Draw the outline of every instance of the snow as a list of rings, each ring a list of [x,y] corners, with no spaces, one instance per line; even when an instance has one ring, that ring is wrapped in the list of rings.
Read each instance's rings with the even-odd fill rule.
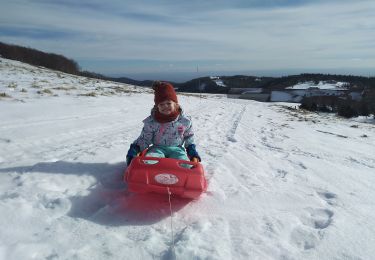
[[[318,85],[313,82],[307,82],[299,83],[293,86],[285,88],[288,89],[307,89],[312,88],[325,89],[329,89],[334,90],[332,89],[340,90],[347,89],[347,87],[348,83],[344,82],[339,82],[333,83],[331,82],[319,81]]]
[[[101,95],[111,96],[121,93],[128,93],[139,92],[139,88],[129,85],[113,82],[75,76],[57,71],[48,70],[41,67],[36,67],[16,61],[0,58],[0,69],[1,73],[0,84],[0,94],[5,93],[7,98],[13,98],[22,101],[29,99],[40,98],[44,96],[52,96],[56,97],[64,94],[64,96],[73,94],[82,96]]]
[[[228,99],[220,95],[179,95],[181,106],[192,116],[196,134],[197,146],[203,161],[209,183],[208,191],[197,200],[191,201],[172,197],[172,228],[167,196],[129,194],[122,180],[126,152],[130,144],[140,133],[143,119],[148,115],[153,103],[153,96],[148,89],[116,83],[93,80],[33,67],[17,62],[1,59],[0,68],[0,92],[9,95],[0,99],[0,259],[234,259],[371,259],[375,253],[375,194],[373,186],[375,179],[375,120],[363,118],[348,120],[325,114],[309,113],[294,109],[294,104],[278,103],[261,103],[249,100]],[[53,94],[38,94],[32,84],[53,90]],[[73,87],[67,90],[51,89],[64,86]],[[96,91],[96,96],[82,95]],[[13,81],[18,87],[8,87]],[[174,234],[174,247],[172,241],[172,229]]]
[[[216,85],[220,87],[226,87],[225,83],[221,80],[215,80]]]
[[[224,82],[219,78],[221,77],[215,76],[210,76],[210,79],[214,81],[217,86],[222,87],[227,87]]]

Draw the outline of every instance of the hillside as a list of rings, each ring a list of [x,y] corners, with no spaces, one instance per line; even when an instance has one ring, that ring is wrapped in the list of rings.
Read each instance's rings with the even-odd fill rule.
[[[29,99],[33,99],[37,98],[46,97],[71,96],[96,96],[100,95],[105,96],[111,96],[121,94],[127,94],[147,91],[137,86],[124,84],[115,82],[83,77],[41,67],[34,66],[16,61],[0,58],[0,70],[1,74],[0,81],[0,99],[14,99],[25,102]]]
[[[375,193],[372,185],[375,181],[375,135],[374,120],[359,118],[348,120],[327,115],[296,110],[292,105],[228,99],[223,95],[179,95],[179,100],[186,113],[193,117],[197,144],[209,183],[208,191],[194,202],[173,197],[171,202],[173,214],[170,218],[168,196],[130,194],[121,178],[125,168],[125,154],[130,144],[140,133],[143,119],[147,117],[153,104],[153,96],[149,89],[64,74],[8,60],[0,59],[0,92],[10,93],[8,98],[0,98],[0,259],[14,260],[23,259],[294,259],[371,259],[375,253]],[[39,94],[48,88],[52,93]]]

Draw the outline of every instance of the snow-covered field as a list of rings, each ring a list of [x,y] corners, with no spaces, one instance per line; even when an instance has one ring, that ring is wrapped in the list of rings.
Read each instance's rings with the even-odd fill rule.
[[[375,252],[375,125],[373,120],[360,119],[348,120],[325,114],[309,113],[293,109],[292,105],[230,99],[217,95],[206,95],[201,98],[191,95],[179,95],[180,103],[193,118],[197,143],[209,181],[208,191],[195,201],[172,198],[172,228],[167,196],[129,194],[121,178],[126,167],[124,160],[129,145],[140,133],[142,121],[148,114],[153,104],[153,96],[148,89],[82,78],[34,67],[0,58],[0,95],[0,125],[0,259],[174,259],[174,250],[176,259],[373,259]]]

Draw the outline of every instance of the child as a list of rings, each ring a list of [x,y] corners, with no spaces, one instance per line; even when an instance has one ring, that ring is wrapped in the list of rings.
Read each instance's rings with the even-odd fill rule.
[[[154,101],[155,105],[151,111],[151,115],[144,120],[143,119],[144,126],[140,135],[130,146],[127,155],[127,165],[130,165],[131,160],[140,152],[152,145],[147,152],[146,156],[153,157],[161,157],[173,158],[182,160],[201,161],[201,159],[196,150],[194,142],[194,135],[192,127],[192,122],[190,118],[184,115],[183,111],[179,105],[176,93],[173,86],[169,83],[165,82],[156,82],[153,84],[154,94]]]

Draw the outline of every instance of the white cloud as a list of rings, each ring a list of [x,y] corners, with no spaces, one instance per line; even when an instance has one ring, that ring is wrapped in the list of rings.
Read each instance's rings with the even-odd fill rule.
[[[271,69],[307,67],[317,68],[322,67],[326,68],[342,66],[350,66],[375,67],[375,34],[371,33],[375,28],[375,3],[371,1],[363,1],[325,4],[324,3],[285,7],[263,8],[216,8],[181,12],[181,6],[164,4],[154,5],[143,5],[133,1],[124,4],[120,1],[112,1],[103,9],[95,9],[96,1],[89,8],[72,2],[63,4],[47,4],[42,1],[35,3],[16,1],[3,5],[0,17],[0,25],[4,27],[19,28],[33,28],[72,33],[73,36],[60,39],[41,39],[11,35],[0,36],[0,40],[4,40],[66,55],[77,60],[84,59],[128,60],[129,59],[179,61],[198,60],[196,61],[215,60],[224,65],[228,61],[228,67],[245,67],[251,69]]]

